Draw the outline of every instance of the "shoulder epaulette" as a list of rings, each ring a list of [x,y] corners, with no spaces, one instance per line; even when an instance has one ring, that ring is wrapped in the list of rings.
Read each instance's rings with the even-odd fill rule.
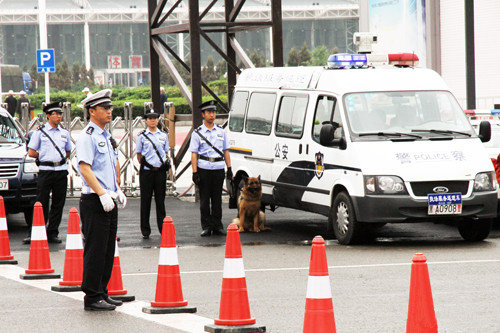
[[[216,124],[217,127],[223,129],[221,126]]]
[[[86,131],[87,134],[91,135],[93,133],[94,129],[93,127],[88,127]]]
[[[139,135],[145,135],[146,134],[146,130],[144,130],[140,132]]]

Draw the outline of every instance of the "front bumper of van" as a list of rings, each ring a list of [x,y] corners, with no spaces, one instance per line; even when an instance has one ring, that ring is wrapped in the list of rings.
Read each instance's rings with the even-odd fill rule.
[[[361,222],[386,223],[417,222],[421,221],[444,220],[467,218],[484,219],[497,217],[497,212],[498,200],[496,192],[485,192],[481,193],[474,193],[471,197],[462,199],[462,214],[456,215],[428,215],[428,205],[427,200],[420,200],[414,199],[409,196],[396,195],[392,196],[386,195],[376,195],[361,197],[352,197],[357,220]]]

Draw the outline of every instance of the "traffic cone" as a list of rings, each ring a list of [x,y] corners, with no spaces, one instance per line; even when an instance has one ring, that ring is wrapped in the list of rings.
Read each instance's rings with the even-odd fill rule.
[[[147,307],[143,307],[143,312],[154,314],[173,313],[196,313],[196,307],[187,307],[188,302],[184,300],[182,290],[175,235],[175,227],[172,218],[169,216],[164,218],[162,230],[162,235],[160,252],[158,270],[157,283],[155,301],[151,302],[151,306]]]
[[[25,274],[20,275],[20,279],[45,279],[60,278],[60,274],[55,274],[53,269],[51,267],[48,243],[47,238],[42,205],[40,202],[36,202],[34,206],[33,222],[31,232],[31,240],[29,260],[29,265],[27,270],[25,270]]]
[[[10,251],[10,247],[8,231],[6,216],[3,198],[4,197],[0,196],[0,264],[18,264],[18,261],[13,259],[14,258]]]
[[[261,326],[253,325],[257,322],[255,318],[251,318],[246,283],[238,226],[234,224],[229,224],[227,233],[224,265],[219,318],[214,320],[214,325],[206,325],[204,328],[206,332],[266,332],[265,326]]]
[[[108,295],[112,296],[112,298],[117,300],[121,300],[125,302],[134,301],[136,296],[127,295],[127,290],[123,286],[122,276],[121,271],[118,246],[118,243],[115,239],[115,250],[113,267],[111,276],[107,287],[108,289]]]
[[[308,279],[304,321],[303,330],[304,333],[325,333],[336,332],[335,320],[334,315],[332,297],[329,276],[324,239],[320,236],[316,236],[313,240],[311,252],[309,275]]]
[[[80,291],[83,277],[83,245],[80,227],[80,221],[77,208],[71,208],[69,214],[67,235],[66,242],[65,261],[64,265],[63,280],[59,282],[59,285],[50,287],[52,291],[67,292],[76,291]]]
[[[409,333],[427,333],[438,332],[438,327],[434,309],[432,294],[426,258],[422,253],[417,253],[413,256],[412,261],[410,287],[408,314],[406,332]]]

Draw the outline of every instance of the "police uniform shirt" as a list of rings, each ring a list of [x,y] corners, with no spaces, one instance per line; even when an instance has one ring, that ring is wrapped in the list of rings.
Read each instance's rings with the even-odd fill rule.
[[[83,183],[82,192],[84,194],[94,193],[86,182],[80,171],[80,161],[90,165],[91,169],[102,187],[106,190],[117,191],[116,178],[116,161],[118,156],[116,152],[113,148],[110,142],[110,133],[102,129],[94,123],[90,121],[78,138],[76,142],[76,155],[78,166],[78,171],[82,178]]]
[[[198,129],[201,134],[217,148],[222,152],[230,147],[224,129],[215,124],[211,131],[203,123]],[[219,158],[222,156],[206,143],[206,141],[199,136],[195,131],[192,132],[189,150],[194,153],[208,157]],[[225,161],[212,162],[198,158],[198,167],[203,169],[214,170],[224,169],[225,165]]]
[[[62,160],[61,156],[50,140],[40,129],[34,132],[29,141],[28,148],[38,151],[39,155],[38,159],[42,162],[50,162],[54,163]],[[50,136],[65,158],[66,156],[66,151],[71,151],[72,147],[70,135],[68,131],[60,126],[54,128],[48,123],[46,123],[43,128],[44,132]],[[68,169],[67,163],[57,166],[48,166],[40,165],[38,169],[48,171],[59,171]]]
[[[145,158],[146,162],[155,167],[160,167],[162,163],[159,158],[152,144],[144,135],[147,135],[149,139],[153,142],[157,149],[165,164],[167,160],[166,152],[168,151],[169,147],[168,135],[164,132],[157,129],[155,133],[151,132],[148,127],[143,134],[138,135],[137,139],[135,152],[141,154]],[[148,167],[144,166],[145,171],[150,169]]]

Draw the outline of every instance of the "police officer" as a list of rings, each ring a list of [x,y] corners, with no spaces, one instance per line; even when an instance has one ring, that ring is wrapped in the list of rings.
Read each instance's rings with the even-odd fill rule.
[[[216,104],[214,100],[200,104],[200,109],[204,120],[203,124],[193,131],[189,149],[192,153],[191,160],[193,175],[193,182],[199,187],[200,197],[200,208],[202,232],[201,237],[213,235],[223,235],[225,234],[221,220],[222,216],[222,188],[224,180],[224,165],[227,165],[227,178],[232,179],[231,163],[228,149],[229,145],[225,132],[220,126],[214,124],[216,116]]]
[[[110,98],[112,94],[111,89],[105,89],[85,98],[82,103],[90,117],[90,121],[76,141],[76,155],[78,163],[78,169],[83,181],[80,203],[80,210],[83,233],[85,237],[84,256],[84,262],[82,290],[85,294],[84,305],[84,310],[101,311],[114,310],[117,305],[122,305],[121,301],[111,299],[107,293],[107,286],[111,275],[114,257],[118,213],[116,205],[120,208],[124,208],[126,204],[126,198],[117,183],[117,153],[110,141],[111,136],[104,126],[112,121],[112,103]]]
[[[68,168],[67,159],[70,155],[72,147],[70,135],[68,131],[60,126],[63,116],[62,103],[57,102],[44,106],[43,111],[47,116],[47,123],[41,126],[32,134],[28,146],[28,152],[29,156],[37,159],[37,164],[39,167],[36,201],[39,201],[43,206],[44,217],[47,225],[47,238],[49,243],[60,243],[62,242],[58,235],[58,230],[61,220],[66,197]],[[23,240],[23,244],[29,244],[32,238],[28,237]],[[52,191],[52,201],[49,213],[49,200]],[[32,221],[29,221],[30,229]]]
[[[148,239],[151,232],[149,220],[152,196],[154,192],[155,199],[157,224],[160,235],[162,232],[162,226],[165,215],[165,198],[167,174],[169,166],[167,153],[169,149],[168,135],[159,129],[158,130],[159,114],[152,109],[146,111],[144,116],[147,128],[138,135],[136,145],[137,158],[140,163],[139,180],[140,184],[141,206],[141,232],[144,239]]]

